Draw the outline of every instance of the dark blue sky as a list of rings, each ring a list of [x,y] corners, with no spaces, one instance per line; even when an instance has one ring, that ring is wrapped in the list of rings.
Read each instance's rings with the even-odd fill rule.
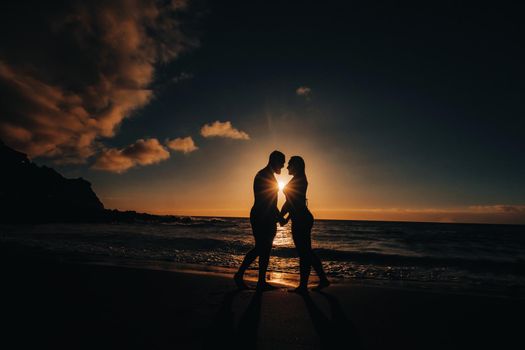
[[[161,212],[177,211],[186,206],[195,211],[233,210],[241,213],[251,202],[250,183],[254,172],[264,165],[266,154],[274,148],[303,156],[310,165],[314,209],[342,212],[368,208],[459,211],[469,212],[481,207],[498,212],[503,204],[521,212],[525,203],[525,142],[524,71],[523,8],[500,3],[420,2],[408,6],[397,3],[280,1],[212,1],[191,3],[183,28],[200,41],[199,45],[183,53],[169,63],[157,64],[152,87],[155,97],[146,105],[135,110],[132,117],[123,121],[115,137],[102,140],[106,147],[123,148],[141,138],[156,138],[161,141],[190,135],[200,149],[189,154],[175,154],[159,164],[135,168],[120,174],[110,174],[88,168],[92,164],[60,167],[68,175],[88,177],[108,205]],[[216,120],[227,121],[250,135],[250,141],[204,138],[198,134],[201,127]],[[310,96],[297,96],[296,89],[302,86],[311,88]],[[224,205],[221,188],[232,190],[228,205]],[[187,78],[174,82],[183,72]]]

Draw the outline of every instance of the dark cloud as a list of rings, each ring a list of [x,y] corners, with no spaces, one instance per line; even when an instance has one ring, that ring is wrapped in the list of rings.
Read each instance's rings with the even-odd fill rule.
[[[177,83],[179,83],[183,81],[192,79],[193,78],[193,74],[184,72],[181,72],[180,74],[172,78],[172,82]]]
[[[152,99],[153,93],[149,88],[157,64],[169,62],[186,50],[197,45],[196,41],[182,30],[183,14],[187,6],[184,1],[124,0],[107,1],[85,1],[20,3],[0,11],[0,124],[0,137],[11,146],[27,153],[32,157],[41,156],[52,157],[63,162],[81,162],[93,155],[101,148],[100,140],[114,136],[123,120]]]
[[[112,148],[103,150],[98,156],[93,166],[94,169],[118,173],[124,172],[132,167],[149,165],[158,163],[169,158],[169,152],[160,144],[158,140],[153,138],[154,139],[140,139],[123,149],[118,149]]]

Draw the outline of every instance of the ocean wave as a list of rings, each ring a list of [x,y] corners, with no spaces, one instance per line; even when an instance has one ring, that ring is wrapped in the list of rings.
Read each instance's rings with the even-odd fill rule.
[[[418,255],[387,254],[378,252],[341,250],[324,248],[313,249],[323,261],[350,262],[373,265],[394,266],[451,267],[465,269],[471,271],[494,271],[507,272],[513,274],[525,275],[525,259],[506,260],[466,257],[462,258],[457,257]],[[143,237],[141,239],[129,240],[121,242],[125,248],[146,248],[154,250],[171,250],[181,252],[196,252],[223,253],[241,255],[253,248],[253,243],[249,241],[206,238],[174,237],[158,237],[154,239]],[[273,247],[272,256],[283,258],[297,258],[297,250],[293,247]]]
[[[181,217],[176,221],[160,222],[161,225],[170,226],[196,227],[234,227],[239,225],[231,220],[219,218],[209,218],[187,217]]]
[[[525,275],[525,260],[519,259],[506,261],[486,259],[458,258],[442,257],[416,256],[412,256],[392,254],[385,254],[369,252],[344,251],[320,248],[314,250],[321,260],[328,261],[354,262],[358,263],[376,265],[411,266],[423,266],[427,267],[436,266],[460,268],[466,269],[472,271],[498,271],[507,272],[515,274]],[[273,255],[285,258],[298,256],[294,248],[277,248],[271,253]]]
[[[491,283],[500,285],[525,284],[525,227],[484,225],[473,225],[316,221],[312,235],[314,249],[323,262],[327,275],[349,278],[432,281],[454,281],[460,284],[486,285]],[[253,237],[248,219],[228,218],[175,217],[171,216],[162,221],[125,222],[97,224],[53,224],[14,226],[0,226],[0,244],[16,243],[59,253],[92,256],[96,259],[123,258],[138,261],[146,260],[238,268],[246,252],[253,248]],[[272,253],[271,268],[275,271],[298,273],[297,253],[290,236],[289,227],[279,229]]]

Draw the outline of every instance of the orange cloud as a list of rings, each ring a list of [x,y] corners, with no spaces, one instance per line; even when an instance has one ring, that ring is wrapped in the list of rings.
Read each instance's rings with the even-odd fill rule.
[[[310,97],[312,91],[311,88],[310,88],[306,86],[302,86],[296,89],[296,94],[300,96]]]
[[[185,154],[190,153],[197,150],[198,148],[195,144],[193,140],[189,135],[188,137],[182,138],[178,138],[171,140],[167,140],[166,142],[166,146],[172,150],[177,151],[183,152]]]
[[[219,121],[216,121],[210,124],[205,124],[201,129],[201,135],[206,138],[211,137],[219,137],[244,140],[249,140],[250,138],[248,134],[233,127],[230,121],[223,122]]]
[[[13,30],[26,31],[34,36],[29,40],[0,43],[2,54],[0,61],[0,94],[3,98],[0,107],[0,136],[7,144],[34,157],[42,156],[54,158],[61,162],[83,162],[101,148],[100,139],[114,137],[122,121],[151,100],[153,93],[148,86],[153,80],[155,63],[172,61],[182,52],[198,44],[182,32],[180,22],[175,15],[186,7],[186,1],[161,2],[153,0],[74,1],[64,3],[64,9],[47,9],[44,4],[33,10],[42,13],[40,22],[17,26]],[[13,33],[12,38],[18,38],[27,33]],[[125,160],[120,167],[125,169]]]
[[[113,148],[104,150],[100,153],[92,167],[95,169],[117,173],[122,173],[133,167],[154,164],[158,163],[169,158],[169,152],[161,145],[157,139],[153,138],[148,140],[140,139],[123,149],[117,149]]]
[[[498,213],[517,214],[521,214],[525,215],[525,205],[513,205],[500,204],[496,205],[483,205],[473,206],[469,207],[469,210],[476,213]]]

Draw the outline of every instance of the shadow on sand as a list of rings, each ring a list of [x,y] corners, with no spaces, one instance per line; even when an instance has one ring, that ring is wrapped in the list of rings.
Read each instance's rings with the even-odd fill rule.
[[[221,304],[211,323],[211,324],[202,341],[203,349],[217,348],[236,349],[257,349],[257,336],[260,320],[262,293],[254,293],[249,303],[236,324],[233,309],[233,304],[237,296],[245,292],[235,290],[226,293],[222,300]]]
[[[329,309],[330,317],[326,316],[316,304],[308,293],[303,294],[302,296],[311,319],[316,332],[320,339],[320,344],[322,349],[333,349],[340,348],[341,344],[345,344],[345,349],[362,349],[361,341],[356,328],[350,320],[346,316],[337,298],[324,292],[316,292],[325,298],[329,305]]]
[[[237,321],[233,309],[233,304],[237,296],[241,295],[250,296],[246,293],[236,290],[225,293],[219,308],[213,319],[207,332],[203,335],[202,343],[204,349],[216,348],[239,349],[257,349],[258,333],[261,315],[262,293],[253,293],[250,301],[246,308]],[[321,310],[309,294],[302,295],[307,310],[315,330],[320,340],[321,349],[332,349],[337,348],[343,343],[347,349],[362,349],[362,344],[356,328],[345,314],[337,298],[324,292],[317,292],[328,302],[329,308],[328,316]]]

